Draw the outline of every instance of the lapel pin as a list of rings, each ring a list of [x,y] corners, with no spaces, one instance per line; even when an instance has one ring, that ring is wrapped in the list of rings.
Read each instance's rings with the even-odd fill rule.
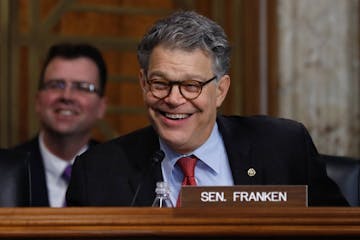
[[[256,172],[254,168],[249,168],[247,172],[248,176],[252,177],[256,175]]]

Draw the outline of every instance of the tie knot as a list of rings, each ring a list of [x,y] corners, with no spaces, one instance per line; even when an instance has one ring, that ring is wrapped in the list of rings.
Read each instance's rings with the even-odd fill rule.
[[[194,172],[196,163],[198,159],[194,155],[190,155],[192,156],[183,157],[178,160],[177,163],[181,169],[184,175],[184,177],[194,177]]]
[[[62,174],[62,178],[68,183],[69,183],[71,176],[72,166],[70,163],[64,170]]]

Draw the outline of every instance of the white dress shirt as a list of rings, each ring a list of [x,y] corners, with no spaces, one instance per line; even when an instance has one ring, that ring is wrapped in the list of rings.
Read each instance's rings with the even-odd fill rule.
[[[64,207],[65,194],[68,186],[65,180],[61,176],[64,170],[68,164],[72,164],[76,156],[86,151],[88,147],[87,145],[82,148],[74,157],[70,162],[62,159],[51,153],[44,143],[43,136],[40,132],[39,137],[39,142],[40,152],[42,156],[45,170],[45,174],[48,193],[49,203],[50,207]]]

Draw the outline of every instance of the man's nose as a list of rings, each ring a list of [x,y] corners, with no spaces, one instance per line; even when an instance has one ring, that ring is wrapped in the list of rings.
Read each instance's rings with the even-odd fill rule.
[[[74,89],[71,83],[67,83],[63,89],[62,90],[62,95],[65,99],[72,98],[75,93]]]
[[[186,102],[187,101],[182,95],[180,91],[180,86],[178,85],[173,85],[170,90],[170,92],[168,96],[164,99],[164,101],[173,105],[179,105]]]

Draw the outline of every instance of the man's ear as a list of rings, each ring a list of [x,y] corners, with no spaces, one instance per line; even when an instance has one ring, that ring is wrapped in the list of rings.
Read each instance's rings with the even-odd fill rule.
[[[222,104],[228,92],[230,85],[230,76],[228,75],[223,75],[219,80],[217,84],[216,95],[216,103],[217,107],[220,107]]]
[[[107,107],[107,103],[108,101],[106,96],[102,96],[100,100],[100,102],[97,110],[98,112],[98,118],[101,119],[105,116],[106,111]]]
[[[146,75],[144,69],[140,69],[138,76],[140,85],[142,89],[143,93],[146,92]]]

